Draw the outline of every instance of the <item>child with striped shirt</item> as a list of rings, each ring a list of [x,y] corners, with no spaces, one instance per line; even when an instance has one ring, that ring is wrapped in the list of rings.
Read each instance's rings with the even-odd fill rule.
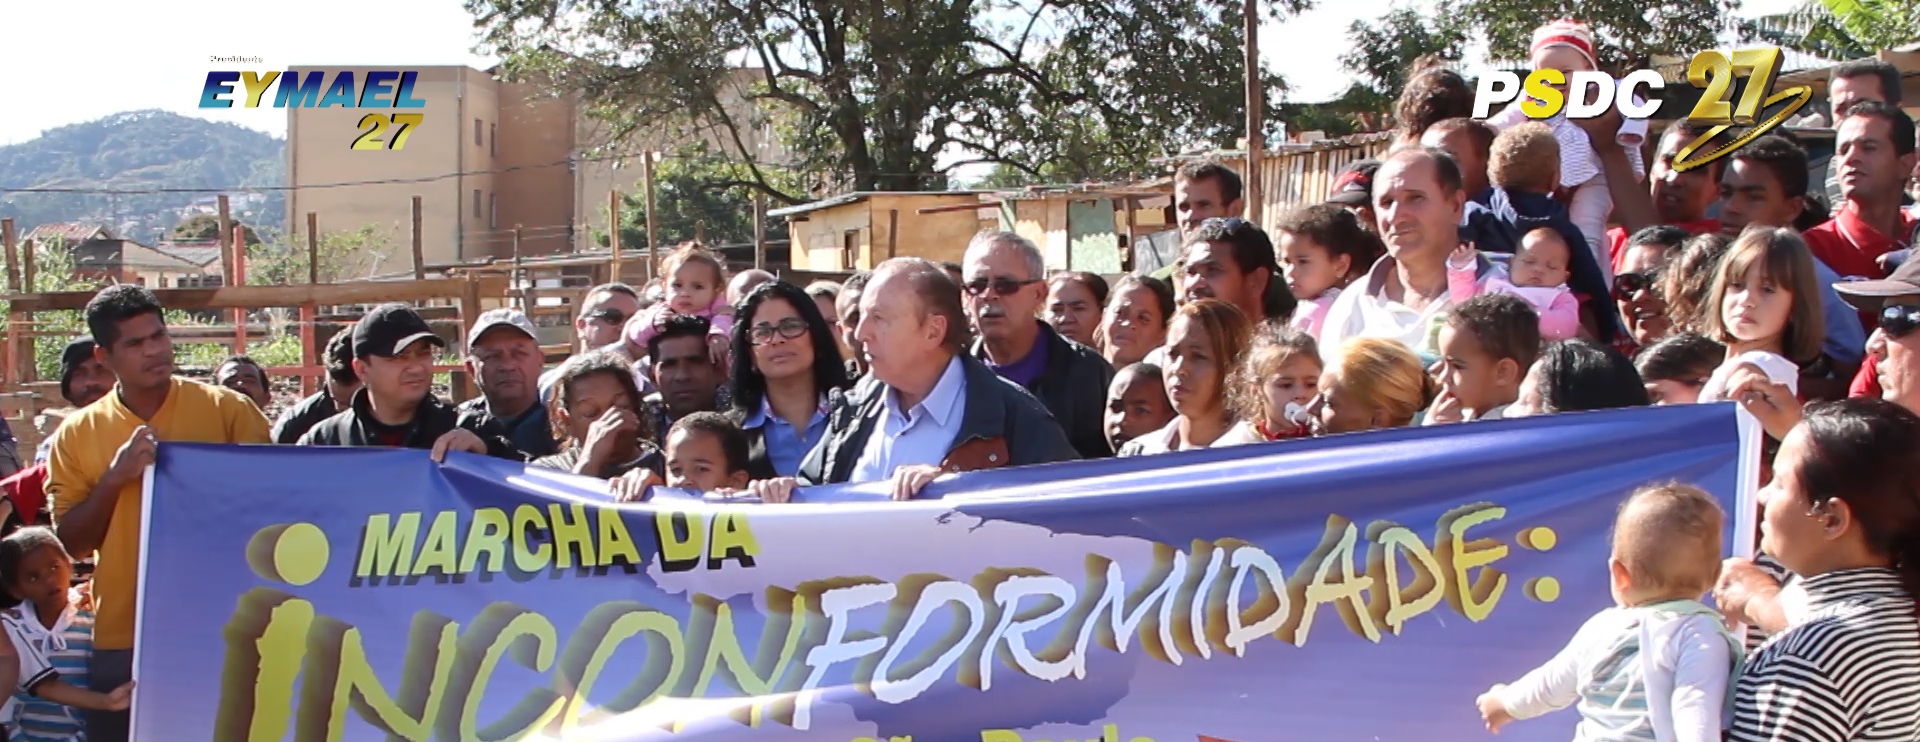
[[[1715,584],[1721,560],[1724,514],[1709,494],[1690,486],[1671,484],[1641,488],[1628,499],[1618,513],[1609,568],[1615,606],[1591,618],[1557,656],[1510,685],[1497,685],[1478,698],[1478,707],[1489,730],[1497,732],[1502,725],[1576,704],[1581,717],[1574,739],[1580,742],[1720,742],[1733,677],[1743,651],[1716,611],[1698,602]]]
[[[0,539],[0,583],[8,599],[21,601],[17,607],[0,613],[0,623],[19,658],[20,682],[0,713],[10,742],[54,742],[86,739],[79,710],[116,711],[128,709],[133,683],[128,683],[107,694],[86,690],[88,661],[91,653],[93,617],[85,591],[72,585],[73,562],[54,533],[45,527],[29,527]]]

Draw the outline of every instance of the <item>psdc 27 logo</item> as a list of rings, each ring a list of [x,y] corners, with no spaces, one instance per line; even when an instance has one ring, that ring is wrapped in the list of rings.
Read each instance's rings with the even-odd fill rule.
[[[1686,121],[1711,128],[1678,151],[1671,166],[1682,173],[1721,159],[1780,125],[1812,99],[1811,87],[1797,86],[1771,93],[1784,57],[1779,48],[1754,48],[1724,53],[1713,49],[1695,54],[1687,68],[1688,81],[1702,93]],[[1666,82],[1655,70],[1635,70],[1617,83],[1607,74],[1594,71],[1573,71],[1571,82],[1560,70],[1544,69],[1530,72],[1523,81],[1512,71],[1491,71],[1480,77],[1475,102],[1474,118],[1486,119],[1494,105],[1512,102],[1524,92],[1521,108],[1530,118],[1544,119],[1563,112],[1570,119],[1589,119],[1603,115],[1610,105],[1628,119],[1648,119],[1656,115],[1662,104],[1657,95],[1643,95],[1640,90],[1662,91]],[[1748,127],[1723,144],[1708,148],[1716,138],[1737,126]],[[1733,98],[1735,83],[1742,76],[1748,79],[1736,102]],[[1761,121],[1760,114],[1784,102],[1784,106]]]

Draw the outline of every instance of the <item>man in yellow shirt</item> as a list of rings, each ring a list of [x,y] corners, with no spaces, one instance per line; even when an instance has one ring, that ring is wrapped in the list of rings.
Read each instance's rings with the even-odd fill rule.
[[[119,379],[112,393],[65,421],[56,433],[50,451],[47,491],[59,537],[75,558],[98,551],[93,590],[96,607],[93,654],[89,664],[89,686],[109,690],[131,679],[144,472],[153,462],[158,441],[204,443],[270,443],[269,426],[260,409],[238,391],[175,377],[174,349],[158,298],[142,286],[123,284],[102,289],[88,304],[84,313],[99,358]],[[88,712],[86,724],[90,741],[123,742],[129,737],[127,712]]]

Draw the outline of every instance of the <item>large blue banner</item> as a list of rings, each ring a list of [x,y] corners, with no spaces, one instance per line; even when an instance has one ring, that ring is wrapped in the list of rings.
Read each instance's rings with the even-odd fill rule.
[[[933,484],[923,502],[884,502],[884,485],[806,490],[795,504],[722,503],[662,496],[647,504],[612,505],[597,482],[460,454],[437,466],[419,451],[163,445],[148,493],[134,724],[136,740],[819,740],[824,742],[1299,741],[1485,739],[1474,696],[1547,660],[1587,617],[1610,604],[1606,566],[1612,517],[1627,493],[1647,483],[1686,481],[1716,494],[1733,514],[1743,453],[1733,405],[1697,405],[1488,422],[962,475]],[[1576,720],[1570,712],[1507,727],[1502,740],[1566,740]]]

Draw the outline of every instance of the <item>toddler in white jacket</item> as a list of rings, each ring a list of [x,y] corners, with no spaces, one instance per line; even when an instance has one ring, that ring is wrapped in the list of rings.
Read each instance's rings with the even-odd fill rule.
[[[1615,605],[1591,618],[1555,657],[1513,683],[1494,686],[1476,702],[1490,732],[1515,719],[1532,718],[1573,705],[1582,716],[1573,738],[1578,742],[1721,742],[1731,679],[1737,672],[1742,654],[1741,644],[1728,630],[1719,613],[1697,600],[1714,586],[1722,556],[1723,513],[1713,497],[1692,486],[1673,484],[1641,488],[1622,507],[1616,520],[1610,570]]]

